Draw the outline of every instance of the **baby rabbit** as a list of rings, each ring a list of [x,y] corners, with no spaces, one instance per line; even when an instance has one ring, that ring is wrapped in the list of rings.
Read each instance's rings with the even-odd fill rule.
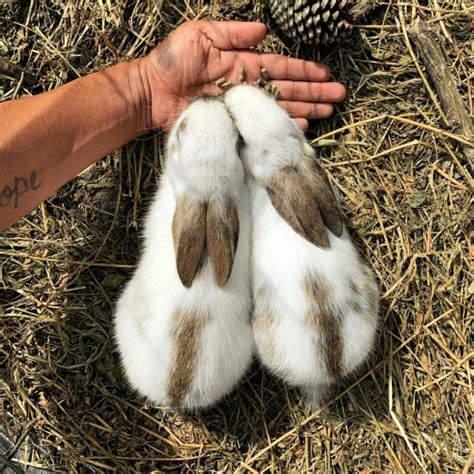
[[[177,121],[168,139],[166,167],[145,224],[145,248],[137,269],[120,298],[115,315],[116,335],[122,363],[129,381],[140,393],[156,403],[186,409],[209,407],[229,392],[244,374],[251,361],[254,347],[250,318],[251,305],[249,263],[250,211],[243,167],[238,155],[238,133],[221,98],[201,97],[190,104]]]
[[[244,142],[240,155],[250,179],[253,228],[252,235],[252,272],[254,299],[253,329],[258,355],[265,366],[289,383],[299,387],[317,407],[324,401],[331,385],[340,377],[349,374],[364,362],[371,350],[376,332],[378,308],[378,289],[371,271],[360,258],[343,224],[342,215],[326,175],[316,160],[314,151],[296,124],[271,96],[260,89],[247,85],[240,85],[229,90],[224,97]]]

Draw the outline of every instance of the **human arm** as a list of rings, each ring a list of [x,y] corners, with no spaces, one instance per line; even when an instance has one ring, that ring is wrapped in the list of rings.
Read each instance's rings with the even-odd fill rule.
[[[117,65],[79,79],[50,92],[0,104],[0,230],[5,229],[89,165],[152,128],[169,128],[189,100],[203,92],[218,92],[214,82],[223,75],[234,81],[241,66],[245,68],[249,81],[258,79],[262,66],[266,68],[272,80],[280,90],[282,103],[304,128],[307,124],[306,119],[328,117],[333,111],[332,103],[342,100],[345,93],[342,85],[328,82],[329,72],[324,66],[276,55],[259,53],[247,49],[261,42],[266,33],[264,25],[256,23],[218,22],[197,21],[185,24],[176,30],[146,57]]]
[[[0,104],[0,230],[6,228],[27,213],[61,186],[97,160],[143,133],[146,129],[146,98],[149,93],[142,89],[146,86],[140,79],[142,64],[140,59],[127,63],[123,63],[74,81],[50,92]]]

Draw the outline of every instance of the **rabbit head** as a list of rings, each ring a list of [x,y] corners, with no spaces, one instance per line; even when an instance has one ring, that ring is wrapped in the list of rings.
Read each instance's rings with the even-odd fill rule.
[[[229,278],[231,272],[239,235],[239,220],[236,203],[244,177],[243,167],[238,154],[239,135],[223,101],[215,97],[201,97],[191,103],[178,120],[170,134],[167,147],[168,151],[167,169],[176,197],[176,208],[172,227],[178,273],[184,286],[189,288],[208,255],[212,261],[217,285],[222,288]]]
[[[337,202],[325,172],[317,162],[314,151],[305,139],[304,134],[283,108],[279,106],[275,99],[263,90],[249,85],[239,85],[229,90],[225,96],[225,101],[243,140],[240,154],[247,172],[258,184],[266,189],[274,207],[283,219],[299,234],[312,243],[322,248],[330,246],[327,229],[339,237],[343,230],[343,221]]]

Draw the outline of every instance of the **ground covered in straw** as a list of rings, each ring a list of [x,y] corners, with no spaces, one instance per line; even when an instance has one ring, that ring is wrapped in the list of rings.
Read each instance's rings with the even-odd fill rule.
[[[136,264],[143,215],[157,182],[162,158],[163,134],[150,134],[111,155],[66,186],[34,212],[0,237],[0,467],[8,464],[15,473],[36,467],[71,472],[172,470],[176,471],[325,472],[469,472],[472,461],[471,415],[473,407],[470,360],[468,299],[470,295],[468,257],[470,202],[469,168],[463,152],[463,138],[446,124],[430,80],[408,41],[406,27],[419,15],[439,34],[450,68],[472,116],[472,29],[474,14],[472,3],[455,0],[377,0],[377,6],[349,39],[330,49],[298,53],[325,62],[349,88],[348,99],[330,120],[312,124],[310,134],[333,183],[340,191],[348,223],[380,282],[382,297],[381,328],[374,356],[357,376],[341,384],[332,402],[320,413],[306,408],[298,395],[255,364],[240,387],[216,408],[201,415],[185,416],[146,404],[125,386],[111,334],[112,314],[117,295]],[[196,18],[256,18],[258,13],[249,1],[77,1],[27,2],[0,3],[0,55],[27,70],[29,74],[0,77],[0,98],[6,100],[55,88],[70,80],[122,60],[142,55],[181,22]],[[289,51],[272,33],[262,48],[268,51]]]

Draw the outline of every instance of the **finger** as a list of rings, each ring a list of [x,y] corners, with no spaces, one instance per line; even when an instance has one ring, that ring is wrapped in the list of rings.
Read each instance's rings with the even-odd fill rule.
[[[258,44],[265,38],[267,31],[266,27],[263,23],[253,22],[223,21],[203,21],[201,30],[213,43],[217,48],[225,50],[249,48]]]
[[[308,128],[309,127],[308,120],[301,118],[295,118],[294,120],[303,131],[306,131]]]
[[[281,99],[292,101],[311,102],[323,102],[327,103],[340,102],[344,100],[346,95],[346,89],[342,84],[334,82],[311,82],[285,81],[278,80],[270,82],[279,89]]]
[[[333,104],[324,103],[294,102],[295,101],[279,100],[280,105],[288,111],[291,116],[295,118],[314,119],[322,119],[330,117],[333,114],[334,108]]]
[[[329,80],[330,76],[330,69],[326,66],[315,62],[292,58],[275,54],[269,54],[255,53],[260,56],[259,60],[262,66],[266,68],[271,79],[280,80],[306,81],[310,82],[317,81],[324,82]]]

